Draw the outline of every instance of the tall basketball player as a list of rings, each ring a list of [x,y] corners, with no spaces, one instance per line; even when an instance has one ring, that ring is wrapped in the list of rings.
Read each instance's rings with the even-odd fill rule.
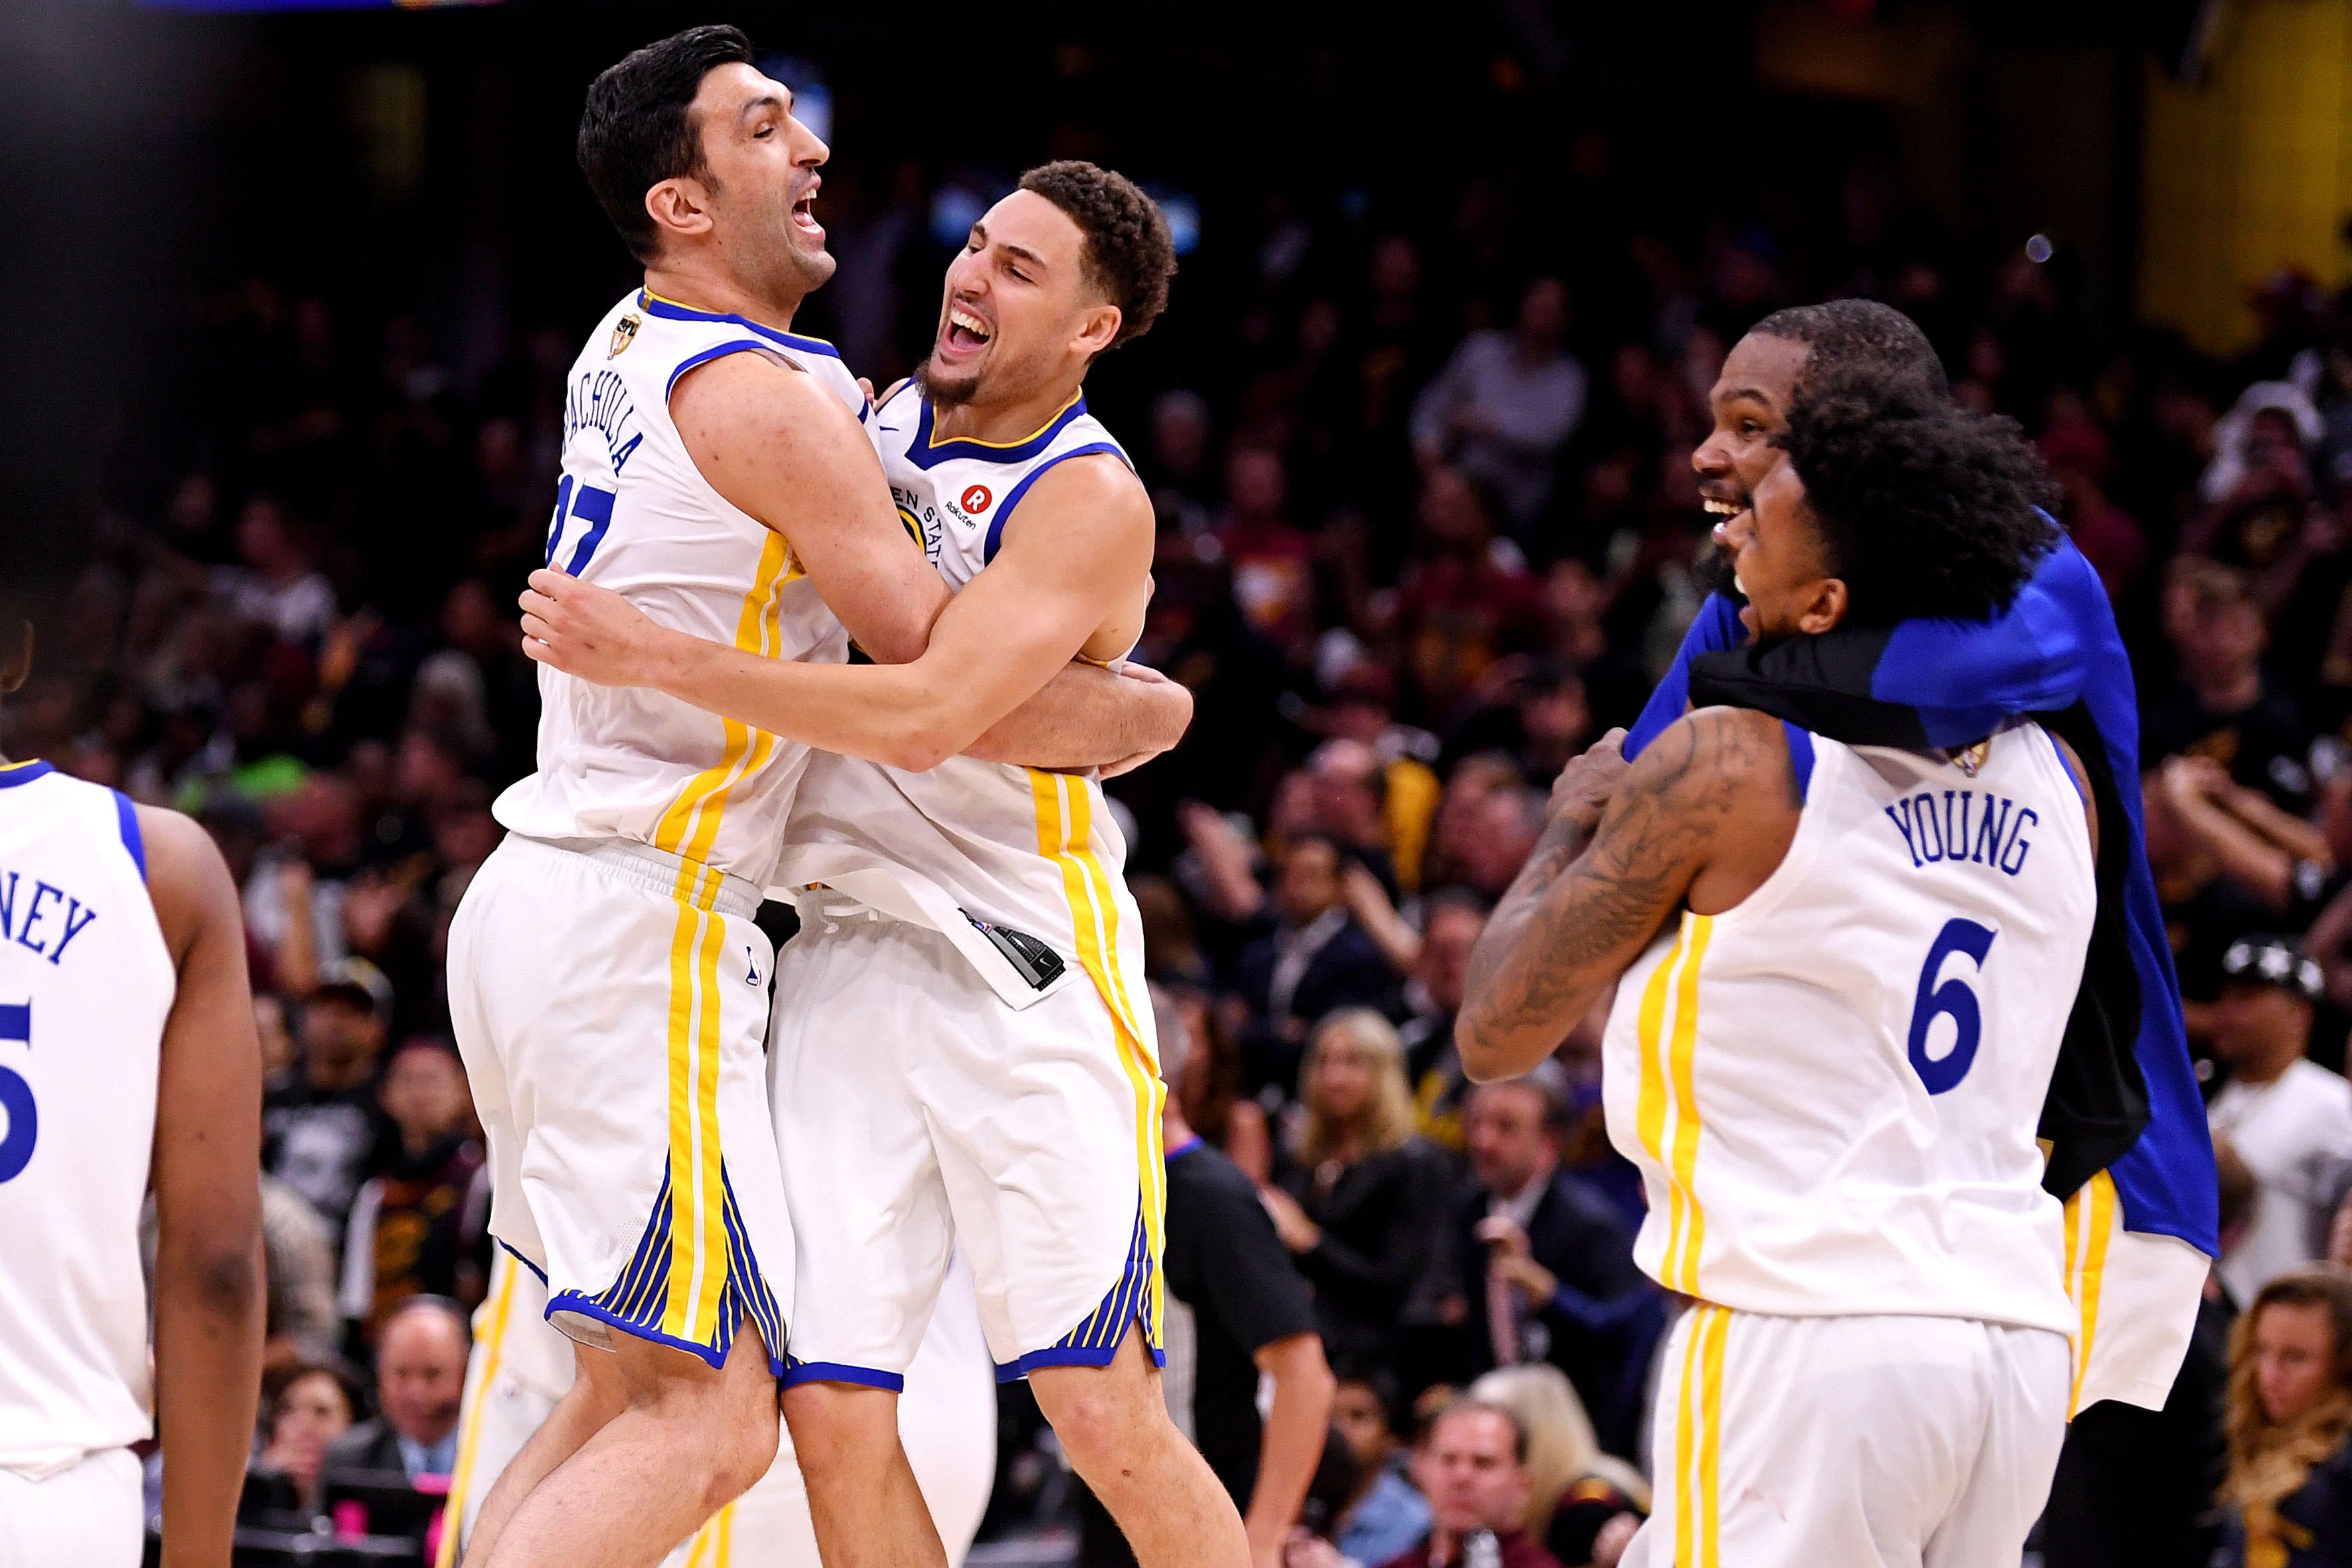
[[[1034,168],[978,223],[947,276],[934,346],[918,378],[876,410],[874,435],[901,511],[957,594],[920,660],[891,669],[781,666],[656,626],[621,601],[555,572],[536,573],[525,599],[526,647],[542,662],[623,688],[640,684],[842,755],[812,763],[778,878],[802,896],[803,932],[781,955],[772,1074],[800,1261],[785,1403],[829,1567],[940,1561],[898,1449],[893,1406],[955,1241],[969,1258],[999,1375],[1027,1378],[1073,1464],[1124,1529],[1144,1568],[1245,1563],[1251,1550],[1233,1502],[1169,1418],[1158,1386],[1162,1204],[1161,1106],[1138,914],[1120,877],[1125,847],[1095,779],[958,757],[957,752],[1070,659],[1120,661],[1142,628],[1155,525],[1148,497],[1117,445],[1086,410],[1082,380],[1096,357],[1148,329],[1165,303],[1173,252],[1158,209],[1122,177],[1081,162]]]
[[[550,1318],[577,1342],[575,1383],[482,1502],[466,1561],[478,1564],[652,1564],[770,1468],[793,1253],[764,1079],[770,946],[751,918],[773,871],[806,749],[660,693],[604,689],[546,669],[537,770],[496,803],[509,837],[470,886],[450,932],[451,1014],[490,1143],[494,1235],[546,1280]],[[834,269],[812,208],[827,148],[793,116],[790,89],[759,73],[740,31],[698,26],[626,57],[591,86],[577,140],[583,171],[645,276],[592,332],[568,382],[563,469],[546,557],[580,579],[604,584],[665,626],[721,640],[760,667],[843,659],[851,637],[878,660],[915,658],[950,595],[903,531],[860,423],[866,400],[830,346],[789,331],[795,309]],[[1171,744],[1190,713],[1181,690],[1073,668],[991,741],[1041,764],[1084,765]]]
[[[2096,822],[2078,758],[2040,726],[2018,721],[1949,752],[1847,746],[1752,710],[1710,707],[1680,719],[1629,766],[1613,735],[1562,773],[1545,837],[1480,941],[1456,1034],[1466,1069],[1480,1080],[1522,1072],[1549,1054],[1605,988],[1618,986],[1603,1044],[1611,1140],[1643,1171],[1650,1202],[1636,1262],[1694,1303],[1668,1339],[1654,1424],[1657,1505],[1625,1563],[1968,1568],[2017,1561],[2043,1501],[2064,1435],[2073,1369],[2061,1204],[2044,1190],[2037,1121],[2087,950],[2095,911]],[[1727,522],[1748,636],[1760,643],[1925,616],[1979,622],[2015,599],[2054,531],[2034,506],[2044,479],[2014,426],[1945,405],[1892,418],[1832,385],[1801,394],[1749,504]]]
[[[129,1446],[159,1434],[163,1459],[163,1562],[169,1568],[226,1568],[259,1391],[264,1306],[259,1214],[260,1066],[236,889],[218,850],[193,821],[57,772],[43,761],[0,762],[0,1568],[131,1568],[141,1561],[144,1531],[140,1462]],[[5,614],[0,692],[22,684],[31,658],[30,625]],[[140,1211],[152,1190],[158,1219],[151,1373],[148,1291],[141,1263]]]

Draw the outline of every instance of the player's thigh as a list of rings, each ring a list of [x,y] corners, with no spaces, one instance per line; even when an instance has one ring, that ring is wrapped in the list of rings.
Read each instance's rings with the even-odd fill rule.
[[[144,1525],[141,1465],[131,1450],[117,1448],[92,1455],[65,1471],[38,1481],[0,1468],[0,1568],[137,1568],[143,1549]]]
[[[2008,1568],[2018,1561],[2028,1532],[2045,1507],[2065,1436],[2072,1384],[2073,1348],[2065,1336],[2048,1331],[1982,1325],[1989,1408],[1982,1439],[1959,1495],[1927,1545],[1925,1568]]]
[[[855,919],[832,924],[812,917],[778,957],[769,1074],[778,1153],[798,1252],[786,1383],[837,1382],[897,1390],[918,1352],[954,1245],[929,1128],[906,1063],[940,1048],[968,1024],[940,995],[931,956],[895,922]]]
[[[1156,1351],[1165,1184],[1159,1118],[1160,1089],[1149,1041],[1089,984],[1068,986],[1019,1013],[1001,1006],[973,976],[972,1028],[916,1069],[961,1246],[972,1271],[989,1349],[1000,1365],[1106,1364],[1129,1323],[1140,1322]]]
[[[1961,1492],[1986,1411],[1979,1324],[1927,1318],[1784,1318],[1730,1311],[1702,1304],[1685,1313],[1663,1348],[1654,1432],[1654,1512],[1626,1560],[1634,1568],[1663,1568],[1685,1553],[1756,1568],[1809,1568],[1827,1562],[1861,1568],[1917,1568],[1931,1533]]]

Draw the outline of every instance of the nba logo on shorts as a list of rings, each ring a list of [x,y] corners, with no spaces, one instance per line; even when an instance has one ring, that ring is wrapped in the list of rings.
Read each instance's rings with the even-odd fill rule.
[[[984,512],[992,502],[992,498],[991,492],[985,486],[975,484],[967,489],[960,499],[961,509],[971,515]]]

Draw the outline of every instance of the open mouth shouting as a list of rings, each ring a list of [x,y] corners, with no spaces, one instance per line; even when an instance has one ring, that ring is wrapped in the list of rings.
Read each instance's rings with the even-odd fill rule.
[[[992,342],[995,327],[975,304],[962,300],[950,300],[935,347],[938,360],[951,364],[968,362],[982,354]]]
[[[813,205],[821,184],[821,178],[812,176],[807,187],[794,200],[791,207],[791,218],[795,226],[821,245],[825,237],[825,231],[813,216]]]

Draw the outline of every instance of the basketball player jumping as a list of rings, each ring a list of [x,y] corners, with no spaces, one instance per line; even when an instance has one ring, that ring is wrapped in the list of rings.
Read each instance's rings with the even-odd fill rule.
[[[1279,1540],[1252,1542],[1214,1476],[1171,1422],[1158,1385],[1163,1165],[1158,1077],[1138,914],[1121,877],[1125,847],[1093,777],[1023,769],[955,755],[1068,660],[1118,661],[1140,632],[1156,526],[1147,495],[1117,446],[1087,413],[1080,384],[1095,357],[1148,329],[1163,306],[1174,259],[1163,219],[1132,184],[1087,163],[1038,167],[983,216],[948,273],[934,346],[917,380],[877,409],[874,434],[900,509],[957,593],[920,660],[890,669],[785,666],[656,625],[618,598],[556,572],[535,573],[524,599],[526,649],[555,668],[620,687],[645,686],[834,753],[811,763],[778,879],[802,889],[803,932],[780,957],[773,1076],[786,1177],[801,1257],[784,1400],[829,1568],[941,1561],[897,1446],[896,1394],[956,1241],[970,1260],[999,1375],[1026,1376],[1074,1466],[1120,1523],[1144,1568],[1274,1561]]]
[[[264,1310],[259,1203],[261,1071],[236,888],[216,847],[194,821],[56,772],[45,762],[0,763],[0,1568],[135,1568],[145,1539],[141,1461],[130,1446],[159,1435],[164,1464],[162,1563],[168,1568],[226,1568],[260,1386]],[[16,689],[29,670],[32,627],[11,603],[1,615],[0,692]],[[156,1206],[152,1363],[140,1234],[142,1205],[152,1190]],[[14,601],[32,580],[12,566],[0,572]]]
[[[469,886],[449,935],[450,1011],[490,1145],[494,1235],[546,1280],[549,1318],[575,1340],[576,1381],[483,1500],[465,1561],[474,1564],[653,1564],[771,1467],[793,1252],[764,1079],[771,949],[751,918],[772,875],[806,749],[656,692],[609,690],[545,669],[537,771],[499,797],[495,813],[510,833]],[[790,89],[759,73],[740,31],[694,27],[626,57],[591,86],[577,140],[583,171],[645,276],[593,331],[569,378],[562,478],[547,560],[616,591],[664,626],[723,641],[757,667],[844,659],[849,637],[877,660],[916,658],[950,594],[903,530],[860,424],[866,402],[830,346],[790,332],[794,310],[834,269],[812,207],[827,148],[793,115]],[[1032,683],[1038,700],[973,744],[1045,765],[1084,766],[1166,747],[1181,733],[1191,706],[1181,689],[1069,667]]]
[[[1619,987],[1603,1043],[1611,1139],[1643,1172],[1650,1203],[1635,1258],[1661,1284],[1695,1300],[1667,1343],[1654,1426],[1657,1507],[1623,1562],[1959,1568],[2016,1561],[2045,1497],[2065,1430],[2072,1368],[2060,1203],[2044,1191],[2036,1128],[2094,921],[2096,824],[2077,759],[2038,725],[2008,723],[1954,752],[1850,747],[1745,708],[1706,708],[1681,719],[1629,765],[1613,735],[1562,772],[1545,837],[1479,943],[1456,1035],[1466,1069],[1482,1080],[1523,1072],[1549,1054],[1609,985]],[[1761,642],[1927,616],[1978,622],[2010,604],[2052,542],[2037,463],[2013,426],[1947,405],[1890,417],[1833,384],[1802,393],[1748,505],[1727,523],[1748,637]]]

